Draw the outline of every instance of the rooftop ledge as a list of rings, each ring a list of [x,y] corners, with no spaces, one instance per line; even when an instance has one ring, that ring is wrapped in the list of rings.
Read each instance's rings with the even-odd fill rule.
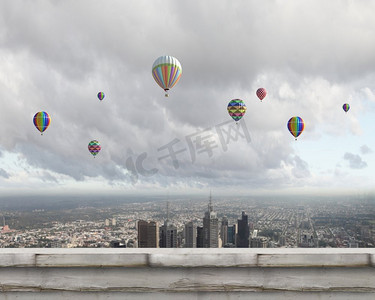
[[[152,267],[180,268],[185,267],[302,267],[375,267],[375,248],[353,248],[349,249],[337,248],[258,248],[239,249],[227,248],[170,249],[150,248],[120,249],[104,248],[95,249],[91,248],[76,248],[72,249],[56,248],[25,248],[21,249],[1,248],[0,253],[0,267]]]
[[[375,299],[375,248],[330,249],[324,248],[290,248],[276,249],[250,248],[244,249],[234,248],[206,249],[129,249],[119,248],[115,249],[105,248],[98,249],[86,248],[64,249],[55,248],[49,249],[2,249],[0,251],[0,299],[74,299],[78,297],[84,299],[216,299],[272,299],[276,297],[286,299],[315,299],[318,295],[319,299]]]

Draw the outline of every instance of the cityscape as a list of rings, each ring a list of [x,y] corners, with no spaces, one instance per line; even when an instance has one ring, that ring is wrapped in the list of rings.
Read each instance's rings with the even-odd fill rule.
[[[59,206],[56,202],[55,207],[42,205],[20,209],[10,208],[0,211],[0,248],[115,248],[119,247],[136,248],[289,248],[307,247],[314,248],[366,248],[375,246],[375,203],[372,197],[359,197],[351,200],[337,197],[333,199],[277,199],[258,197],[242,197],[234,198],[210,196],[204,197],[183,197],[179,199],[160,199],[149,201],[110,201],[103,203],[92,201],[76,201],[76,207],[68,200]]]

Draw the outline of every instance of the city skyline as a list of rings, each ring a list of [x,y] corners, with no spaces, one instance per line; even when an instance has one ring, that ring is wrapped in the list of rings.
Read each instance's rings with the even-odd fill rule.
[[[70,208],[53,209],[13,210],[0,212],[3,216],[4,226],[0,228],[0,248],[28,248],[32,247],[83,248],[113,247],[166,248],[290,248],[306,247],[373,248],[375,244],[374,218],[375,214],[375,203],[366,199],[355,201],[342,200],[330,201],[301,201],[294,203],[287,201],[282,202],[262,201],[258,199],[236,200],[230,199],[210,200],[207,208],[207,201],[192,200],[188,202],[183,200],[176,200],[165,210],[165,202],[133,202],[113,203],[105,207],[83,206],[74,209]]]
[[[64,2],[46,1],[30,2],[10,1],[0,2],[0,90],[2,113],[0,132],[0,190],[2,196],[75,195],[205,195],[210,188],[217,194],[242,196],[251,195],[374,195],[373,176],[375,172],[375,81],[374,62],[375,40],[373,36],[375,2],[309,0],[305,1],[215,1],[156,1],[138,0],[105,2],[84,0],[78,2],[69,0]],[[177,57],[182,66],[182,77],[166,97],[152,77],[151,70],[154,61],[163,54]],[[242,99],[248,108],[237,125],[228,114],[227,105],[233,99]],[[305,122],[305,129],[296,142],[287,129],[287,121],[294,116],[300,116]],[[52,119],[50,125],[43,135],[33,126],[33,116],[40,111],[47,111]],[[87,149],[91,140],[100,141],[101,151],[94,158]],[[267,89],[267,95],[261,102],[256,95],[257,88]],[[345,102],[351,105],[346,113],[342,107]],[[97,96],[101,91],[106,96],[100,101]]]

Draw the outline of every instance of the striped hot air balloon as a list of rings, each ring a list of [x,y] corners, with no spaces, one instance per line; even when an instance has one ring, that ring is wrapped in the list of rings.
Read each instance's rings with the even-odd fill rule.
[[[180,62],[175,57],[169,56],[162,56],[156,59],[152,67],[152,74],[154,79],[160,87],[164,89],[166,98],[168,95],[168,90],[172,88],[175,84],[176,85],[180,78],[182,73],[182,68]]]
[[[94,159],[96,155],[100,152],[101,148],[99,141],[95,140],[93,140],[89,142],[88,147],[89,152],[94,156]]]
[[[245,103],[240,99],[234,99],[230,101],[227,108],[229,114],[236,122],[240,120],[244,115],[247,109]]]
[[[287,124],[287,127],[290,132],[295,138],[296,141],[297,139],[297,137],[301,134],[304,129],[305,125],[304,122],[302,118],[297,116],[293,116],[295,117],[290,118]]]
[[[99,92],[97,95],[98,99],[101,101],[104,99],[105,95],[103,92]]]
[[[43,134],[43,133],[48,127],[50,125],[51,119],[48,113],[43,111],[36,113],[33,118],[33,122],[36,128]]]
[[[343,110],[346,112],[348,112],[350,108],[350,105],[348,103],[344,103],[346,104],[343,104]]]

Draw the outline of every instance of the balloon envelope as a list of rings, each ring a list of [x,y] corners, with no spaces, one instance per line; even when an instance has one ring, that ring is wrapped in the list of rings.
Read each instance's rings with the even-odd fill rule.
[[[182,73],[182,68],[180,62],[175,57],[169,56],[162,56],[157,58],[154,63],[152,67],[152,74],[154,79],[161,88],[163,88],[166,92],[175,85],[176,85],[180,78]]]
[[[105,95],[103,92],[99,92],[97,96],[100,101],[102,101],[104,99]]]
[[[245,103],[240,99],[234,99],[230,101],[227,108],[229,114],[235,121],[239,121],[244,115],[247,109]]]
[[[33,122],[36,128],[42,133],[47,129],[50,124],[51,120],[51,119],[48,113],[46,112],[42,111],[36,113],[33,118]]]
[[[343,110],[346,112],[348,112],[349,108],[350,110],[350,105],[348,103],[344,103],[346,104],[343,104]]]
[[[287,124],[287,127],[291,134],[297,139],[297,137],[301,134],[304,129],[305,124],[304,123],[303,119],[297,116],[290,118]]]
[[[100,152],[101,148],[99,141],[95,140],[93,140],[89,142],[88,147],[89,152],[95,157],[95,156]]]
[[[259,88],[256,92],[256,94],[261,101],[266,97],[267,93],[265,89],[263,88]]]

